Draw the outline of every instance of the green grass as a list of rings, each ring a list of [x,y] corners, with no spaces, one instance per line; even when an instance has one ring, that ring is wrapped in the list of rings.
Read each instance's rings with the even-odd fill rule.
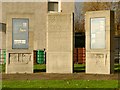
[[[46,65],[44,64],[37,64],[35,65],[34,66],[34,73],[39,72],[46,72]]]
[[[118,86],[118,81],[116,80],[14,80],[10,81],[4,80],[2,83],[2,87],[5,88],[117,88]],[[46,70],[46,65],[44,64],[36,64],[38,65],[34,65],[34,70],[35,74],[37,72],[45,72]],[[85,72],[85,65],[83,64],[75,64],[74,67],[74,72]],[[118,70],[116,71],[120,70],[120,65],[116,64],[115,65],[115,70]],[[4,73],[5,69],[5,65],[2,66],[2,70]]]
[[[17,81],[3,81],[3,86],[1,87],[6,88],[117,88],[118,86],[118,81],[116,80],[97,80],[99,81],[95,80],[89,80],[91,81],[87,80],[33,80],[29,81],[29,80],[24,81],[26,80],[19,81],[15,80]]]
[[[120,64],[114,64],[114,69],[116,72],[120,72]]]

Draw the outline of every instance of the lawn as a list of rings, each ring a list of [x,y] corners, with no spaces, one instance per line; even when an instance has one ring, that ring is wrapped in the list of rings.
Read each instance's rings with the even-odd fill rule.
[[[8,80],[4,80],[2,83],[2,87],[5,88],[117,88],[118,86],[118,80],[11,80],[13,81]],[[36,64],[38,65],[34,65],[34,72],[36,73],[40,72],[44,72],[46,71],[46,67],[45,64],[39,65],[41,64]],[[85,72],[85,65],[83,64],[75,64],[74,67],[74,73]],[[115,63],[115,67],[114,69],[116,72],[120,71],[120,65],[116,64]],[[2,68],[2,72],[6,71],[5,70],[5,65],[3,65]]]
[[[25,80],[19,81],[15,80],[17,81],[3,81],[3,86],[1,87],[6,88],[117,88],[118,86],[118,81],[116,80],[109,80],[111,81],[107,80],[32,80],[28,81],[30,80]]]

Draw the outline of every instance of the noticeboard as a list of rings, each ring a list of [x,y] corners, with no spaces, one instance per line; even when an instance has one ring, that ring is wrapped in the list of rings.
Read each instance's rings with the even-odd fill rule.
[[[12,27],[13,25],[12,38],[12,48],[15,49],[27,49],[28,47],[28,43],[29,29],[29,19],[15,18],[12,19],[12,25],[13,23]]]
[[[105,29],[105,18],[91,18],[91,22],[90,20],[91,24],[91,31],[90,29],[91,33],[90,31],[91,45],[91,49],[105,49],[106,47],[105,43],[105,41],[106,43],[105,38],[106,40],[105,35],[106,37],[105,32],[106,34]]]

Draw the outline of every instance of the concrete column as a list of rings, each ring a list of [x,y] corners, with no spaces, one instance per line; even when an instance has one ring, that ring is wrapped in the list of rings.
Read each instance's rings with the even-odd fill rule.
[[[65,13],[67,14],[63,13],[51,13],[53,14],[48,14],[47,35],[47,47],[46,45],[47,49],[47,57],[46,61],[47,61],[46,65],[46,69],[47,73],[73,73],[73,14]]]

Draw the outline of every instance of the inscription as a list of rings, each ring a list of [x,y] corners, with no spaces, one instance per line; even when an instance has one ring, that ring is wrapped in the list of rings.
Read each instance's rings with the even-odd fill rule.
[[[21,54],[10,54],[10,63],[23,63],[28,64],[31,60],[31,54],[19,53]]]
[[[91,54],[91,57],[98,58],[104,58],[104,54],[98,54],[94,53],[96,54]]]

